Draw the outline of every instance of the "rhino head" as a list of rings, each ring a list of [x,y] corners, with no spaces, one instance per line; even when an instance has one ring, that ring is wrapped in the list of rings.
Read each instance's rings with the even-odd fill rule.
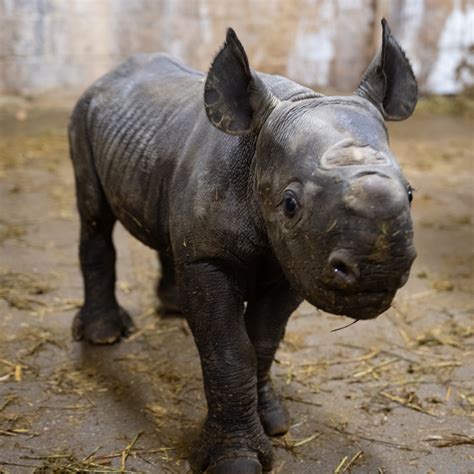
[[[250,69],[245,51],[232,29],[228,30],[226,42],[214,61],[207,77],[204,100],[208,119],[221,131],[234,135],[255,134],[256,144],[254,159],[253,188],[259,211],[275,255],[289,281],[302,296],[315,306],[329,312],[359,319],[372,319],[388,309],[396,292],[407,280],[411,266],[416,256],[410,212],[412,190],[390,149],[385,120],[404,120],[414,111],[418,93],[416,79],[404,53],[392,35],[386,21],[382,20],[383,35],[382,46],[365,73],[355,93],[350,96],[323,96],[294,101],[276,99],[261,77]]]

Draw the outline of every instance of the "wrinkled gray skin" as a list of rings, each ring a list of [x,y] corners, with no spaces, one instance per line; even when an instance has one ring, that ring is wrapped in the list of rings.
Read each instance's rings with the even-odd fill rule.
[[[245,51],[231,29],[207,76],[161,54],[135,56],[96,82],[78,102],[70,122],[70,144],[76,179],[78,206],[81,220],[80,259],[85,285],[85,303],[73,322],[73,337],[95,343],[114,343],[134,329],[129,315],[118,304],[115,297],[115,252],[111,235],[117,218],[138,240],[159,251],[163,275],[158,288],[163,313],[183,310],[194,336],[201,357],[208,416],[192,460],[193,470],[217,473],[254,473],[272,468],[271,444],[266,435],[285,434],[289,425],[288,414],[273,390],[269,370],[289,316],[304,298],[323,310],[362,319],[374,318],[388,308],[397,289],[404,284],[415,255],[410,209],[411,190],[389,148],[384,120],[402,120],[412,113],[417,99],[417,85],[407,59],[383,21],[383,44],[354,95],[347,97],[324,97],[285,78],[252,72]]]

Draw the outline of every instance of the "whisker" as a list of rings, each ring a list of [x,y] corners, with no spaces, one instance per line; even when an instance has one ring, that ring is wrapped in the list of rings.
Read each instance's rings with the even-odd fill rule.
[[[357,319],[350,323],[341,327],[332,330],[329,332],[335,332],[346,328],[350,326],[351,326],[361,320]]]

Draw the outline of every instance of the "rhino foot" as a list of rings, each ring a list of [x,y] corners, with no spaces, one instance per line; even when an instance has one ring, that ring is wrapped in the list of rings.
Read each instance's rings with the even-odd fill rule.
[[[229,433],[220,426],[207,422],[200,437],[200,444],[191,457],[191,468],[194,473],[205,472],[211,474],[259,474],[265,471],[271,471],[273,462],[272,449],[270,441],[264,433],[259,422],[255,424],[255,429]]]
[[[267,380],[258,390],[258,413],[265,432],[268,436],[276,436],[283,435],[289,431],[289,415],[286,408],[274,390],[271,380]]]
[[[85,308],[81,309],[74,318],[72,330],[74,340],[78,341],[83,340],[95,344],[112,344],[118,342],[123,337],[129,336],[134,329],[134,324],[128,313],[118,305],[117,307],[103,311],[90,311]]]

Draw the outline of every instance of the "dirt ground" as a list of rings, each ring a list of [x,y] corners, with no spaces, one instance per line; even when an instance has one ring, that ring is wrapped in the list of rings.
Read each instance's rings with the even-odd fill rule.
[[[154,286],[159,269],[154,254],[117,227],[115,237],[118,249],[118,298],[134,317],[139,330],[123,343],[110,347],[92,347],[71,341],[71,320],[81,302],[82,288],[77,259],[78,223],[74,200],[74,181],[68,157],[65,130],[70,106],[37,105],[23,100],[2,100],[0,112],[0,471],[10,473],[51,472],[187,472],[186,449],[197,433],[205,413],[200,366],[193,341],[185,322],[179,319],[160,320],[155,311]],[[339,332],[329,332],[347,322],[345,318],[328,315],[304,303],[293,316],[273,369],[275,383],[291,411],[292,426],[288,435],[274,439],[275,473],[474,473],[473,262],[473,120],[448,103],[446,108],[423,104],[411,120],[391,126],[392,146],[416,192],[413,207],[418,255],[408,284],[399,293],[392,308],[375,321],[361,322]]]

